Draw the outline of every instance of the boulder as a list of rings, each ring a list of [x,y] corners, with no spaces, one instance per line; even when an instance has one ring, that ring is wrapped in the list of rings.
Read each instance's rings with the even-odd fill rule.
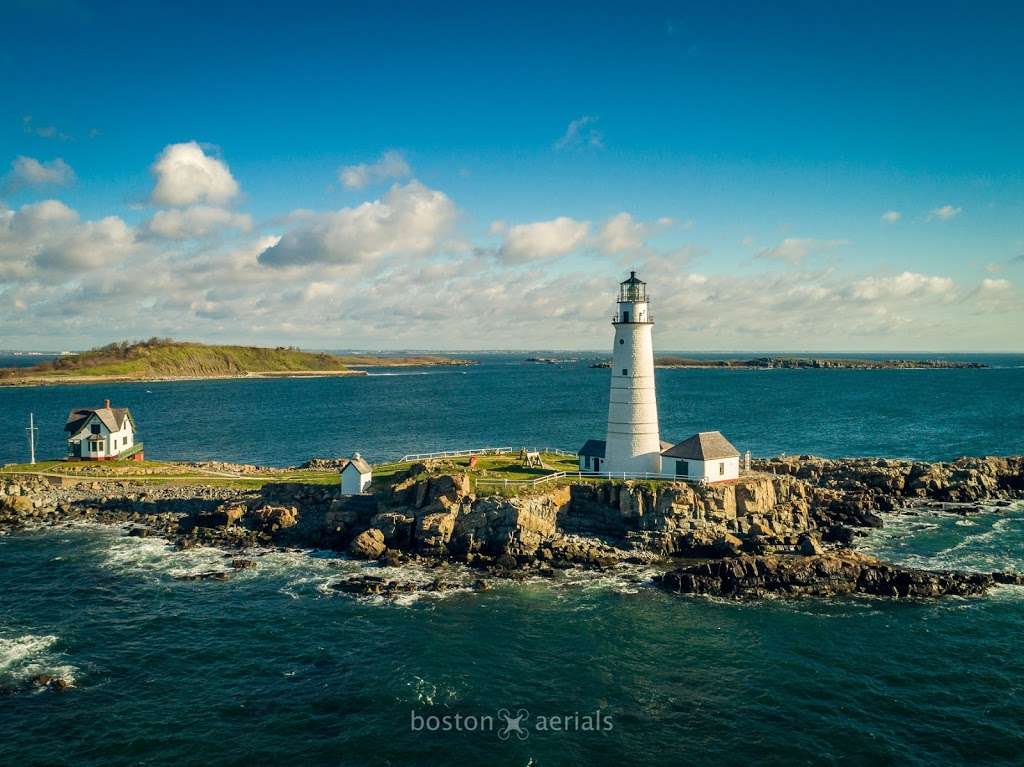
[[[273,532],[294,526],[298,521],[298,510],[294,507],[274,506],[266,505],[249,513],[255,527],[265,532]]]
[[[800,554],[807,556],[816,556],[823,554],[823,549],[819,541],[812,535],[805,533],[799,536],[797,545]]]
[[[377,559],[385,552],[386,548],[384,536],[381,530],[372,528],[361,533],[354,539],[350,545],[350,554],[356,558],[372,560]]]

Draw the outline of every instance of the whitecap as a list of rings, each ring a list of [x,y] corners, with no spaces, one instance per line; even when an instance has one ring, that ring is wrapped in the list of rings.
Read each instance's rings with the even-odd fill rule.
[[[59,637],[52,635],[25,634],[13,637],[0,635],[0,686],[22,687],[30,683],[33,678],[41,674],[63,679],[73,686],[78,668],[68,663],[64,654],[54,649]]]

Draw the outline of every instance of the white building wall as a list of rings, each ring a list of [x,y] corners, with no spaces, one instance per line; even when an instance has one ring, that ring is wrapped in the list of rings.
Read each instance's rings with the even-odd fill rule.
[[[715,482],[733,480],[739,477],[739,456],[729,458],[706,461],[687,460],[687,470],[686,479],[697,480],[705,479],[709,482]],[[664,459],[664,473],[676,474],[677,459],[668,457]]]
[[[341,474],[341,495],[355,495],[364,492],[370,484],[372,479],[372,473],[361,473],[350,464],[345,467]]]
[[[92,416],[83,427],[75,441],[81,442],[81,457],[86,458],[98,458],[115,457],[134,445],[134,434],[130,420],[126,419],[121,430],[112,433],[98,417]],[[102,448],[98,450],[92,450],[90,446],[90,437],[101,436],[104,440]],[[100,430],[98,435],[92,435],[92,428],[93,424],[99,424]]]
[[[654,374],[652,329],[647,302],[620,302],[614,334],[605,461],[601,471],[618,472],[661,472],[661,461],[659,433]]]

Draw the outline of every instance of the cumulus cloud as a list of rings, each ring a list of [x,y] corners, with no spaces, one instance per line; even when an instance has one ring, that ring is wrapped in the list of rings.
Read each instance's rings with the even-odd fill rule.
[[[402,152],[394,150],[388,150],[381,155],[375,163],[344,166],[339,169],[338,176],[342,184],[348,189],[361,189],[370,184],[386,180],[404,178],[411,175],[412,170]]]
[[[968,297],[977,311],[984,313],[995,313],[1004,312],[1020,308],[1020,303],[1012,282],[1003,278],[984,278],[979,285]]]
[[[153,235],[169,239],[182,240],[206,237],[226,229],[234,229],[245,232],[252,228],[252,220],[248,214],[238,213],[222,208],[199,205],[181,209],[172,209],[157,211],[145,225],[146,230]]]
[[[414,180],[405,185],[395,184],[382,199],[324,214],[301,214],[295,227],[285,233],[277,244],[267,249],[259,258],[260,263],[272,266],[285,266],[315,263],[338,264],[351,264],[391,255],[418,255],[430,252],[438,247],[453,227],[457,214],[455,204],[442,192],[431,189]]]
[[[586,148],[599,149],[604,148],[603,135],[595,128],[598,118],[593,116],[585,115],[570,122],[565,132],[554,144],[555,150],[580,149]]]
[[[603,226],[599,234],[600,249],[604,252],[610,254],[616,254],[636,251],[644,247],[648,232],[648,227],[634,219],[632,215],[626,212],[622,212],[610,218]]]
[[[511,226],[505,231],[504,240],[499,251],[499,256],[508,263],[518,263],[555,258],[567,254],[584,243],[590,232],[590,223],[562,216],[551,220]]]
[[[34,158],[19,155],[12,163],[12,169],[4,180],[3,189],[8,193],[13,193],[27,187],[60,186],[67,186],[74,182],[75,174],[72,168],[60,157],[48,162],[42,162]]]
[[[42,271],[56,271],[61,276],[107,267],[127,257],[135,243],[135,235],[131,228],[115,215],[94,221],[81,221],[77,212],[58,200],[47,200],[23,206],[16,211],[0,209],[0,276],[10,279],[26,279]]]
[[[886,212],[881,215],[881,220],[886,223],[894,223],[898,221],[902,218],[902,213],[899,211],[891,210]]]
[[[927,220],[939,220],[944,221],[949,220],[959,215],[962,211],[962,207],[955,207],[948,204],[930,210],[928,215]]]
[[[221,160],[206,153],[199,143],[191,141],[168,145],[160,154],[151,169],[156,181],[151,197],[154,203],[177,207],[182,207],[204,202],[216,205],[224,205],[238,194],[239,187],[226,164]]]
[[[862,301],[872,301],[891,298],[900,299],[923,298],[937,298],[950,301],[954,296],[956,288],[954,281],[947,277],[933,276],[906,271],[896,276],[869,276],[853,283],[850,293],[853,298]]]
[[[777,245],[763,250],[758,254],[758,258],[780,260],[795,266],[800,264],[806,258],[831,252],[848,244],[848,240],[840,239],[823,240],[808,238],[786,238]]]

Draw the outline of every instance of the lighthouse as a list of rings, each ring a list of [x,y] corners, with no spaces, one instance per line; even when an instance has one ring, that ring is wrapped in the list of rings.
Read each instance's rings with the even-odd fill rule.
[[[653,320],[650,314],[646,286],[632,271],[629,278],[620,284],[616,314],[613,318],[614,335],[606,444],[602,470],[610,472],[661,472],[661,449],[655,388],[652,334]]]

